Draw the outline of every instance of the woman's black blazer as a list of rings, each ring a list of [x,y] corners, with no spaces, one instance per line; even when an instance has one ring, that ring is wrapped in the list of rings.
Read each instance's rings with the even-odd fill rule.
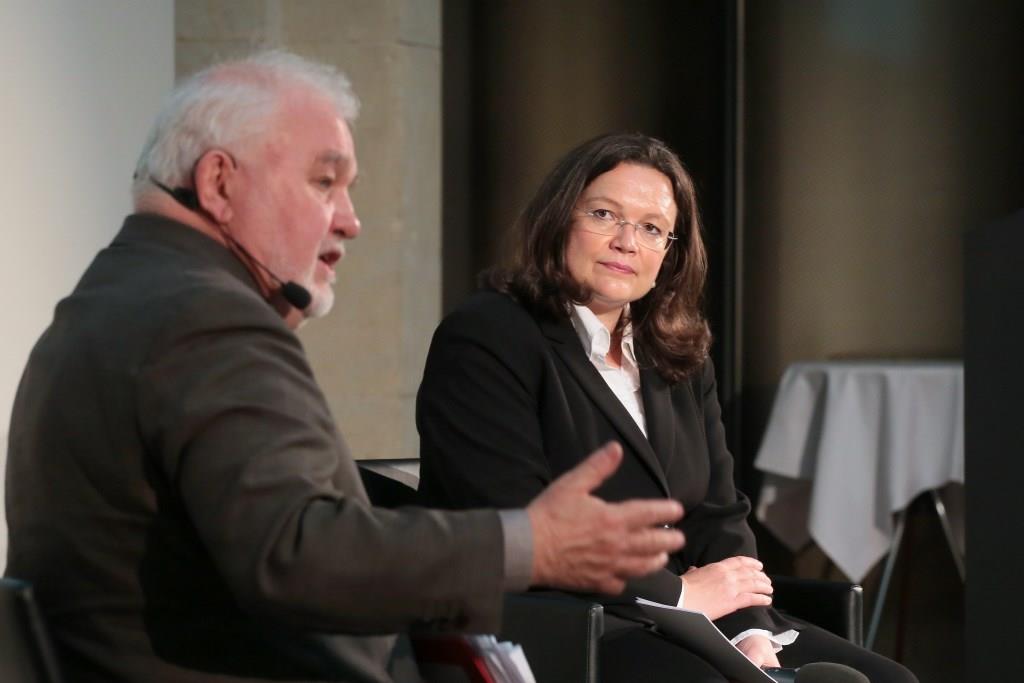
[[[748,499],[733,486],[733,460],[726,446],[711,361],[685,381],[670,385],[653,370],[641,369],[641,387],[648,437],[643,434],[589,360],[569,319],[539,320],[508,296],[492,291],[478,292],[442,322],[433,338],[417,398],[416,418],[421,440],[421,500],[428,505],[450,508],[523,507],[548,484],[607,441],[620,441],[626,454],[618,471],[597,490],[598,496],[611,501],[639,498],[673,497],[684,505],[685,515],[679,525],[686,535],[686,546],[671,557],[666,569],[630,583],[624,597],[638,595],[667,604],[676,604],[680,590],[679,576],[691,566],[700,566],[737,555],[756,556],[755,541],[746,520],[750,507]],[[793,627],[768,608],[748,608],[719,620],[718,625],[729,636],[755,626],[775,631]]]

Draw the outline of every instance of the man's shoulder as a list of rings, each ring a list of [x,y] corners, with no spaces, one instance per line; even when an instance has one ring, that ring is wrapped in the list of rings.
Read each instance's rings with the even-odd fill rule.
[[[93,331],[90,335],[99,344],[116,337],[137,348],[156,352],[185,338],[228,330],[245,330],[252,334],[264,331],[277,335],[291,335],[282,319],[249,282],[215,251],[181,249],[158,241],[116,241],[98,254],[72,294],[59,305],[57,318]]]
[[[175,303],[198,314],[206,312],[219,316],[238,315],[264,317],[271,319],[280,319],[273,309],[253,286],[214,264],[198,260],[179,257],[162,262],[154,267],[155,287],[151,293],[152,297]]]
[[[119,238],[107,249],[100,253],[83,282],[87,288],[91,283],[89,276],[93,271],[98,282],[115,282],[121,298],[127,303],[139,306],[143,317],[155,316],[162,319],[181,317],[190,318],[236,319],[240,316],[275,321],[281,320],[259,293],[243,268],[225,248],[202,235],[185,230],[171,239]]]

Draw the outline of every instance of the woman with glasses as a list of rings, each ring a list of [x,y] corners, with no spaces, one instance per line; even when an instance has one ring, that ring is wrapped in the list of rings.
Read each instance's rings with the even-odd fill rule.
[[[625,592],[606,607],[606,633],[599,648],[603,681],[724,681],[724,677],[699,657],[643,627],[630,600],[636,596],[702,611],[755,663],[766,666],[792,666],[825,659],[861,668],[874,683],[916,681],[907,670],[822,630],[786,619],[770,608],[772,587],[756,557],[754,538],[746,521],[750,503],[733,487],[732,460],[725,443],[712,365],[707,355],[711,336],[700,308],[707,266],[693,182],[674,153],[663,142],[637,133],[601,136],[570,151],[546,178],[516,224],[508,262],[484,275],[486,286],[442,322],[433,339],[417,401],[417,423],[421,438],[421,496],[426,504],[449,508],[521,507],[591,451],[611,440],[621,442],[625,455],[618,471],[595,492],[607,500],[671,495],[687,510],[680,524],[687,542],[662,571],[629,583]]]

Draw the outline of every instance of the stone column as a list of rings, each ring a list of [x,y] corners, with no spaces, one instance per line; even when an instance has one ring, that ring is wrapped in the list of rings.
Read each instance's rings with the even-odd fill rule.
[[[441,37],[441,0],[176,0],[176,74],[182,77],[217,59],[244,54],[263,47],[279,47],[341,68],[350,78],[363,106],[354,130],[361,177],[353,196],[364,227],[361,237],[349,245],[347,258],[339,265],[335,310],[325,319],[312,322],[299,332],[338,424],[357,458],[411,458],[419,454],[414,419],[414,402],[429,341],[441,312]]]

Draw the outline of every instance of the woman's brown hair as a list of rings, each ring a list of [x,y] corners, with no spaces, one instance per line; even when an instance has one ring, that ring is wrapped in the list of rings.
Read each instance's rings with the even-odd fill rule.
[[[652,290],[629,306],[634,337],[644,365],[653,367],[669,382],[679,382],[706,360],[711,334],[700,309],[707,270],[707,259],[702,237],[694,183],[677,156],[661,140],[635,133],[602,135],[575,148],[559,161],[540,186],[513,227],[508,262],[483,274],[484,283],[512,296],[537,315],[567,318],[572,303],[586,305],[592,296],[587,287],[574,281],[566,266],[565,251],[576,205],[585,188],[597,177],[624,163],[643,165],[663,173],[671,183],[678,213],[674,229],[678,239],[669,247]],[[620,329],[628,321],[620,320]]]

